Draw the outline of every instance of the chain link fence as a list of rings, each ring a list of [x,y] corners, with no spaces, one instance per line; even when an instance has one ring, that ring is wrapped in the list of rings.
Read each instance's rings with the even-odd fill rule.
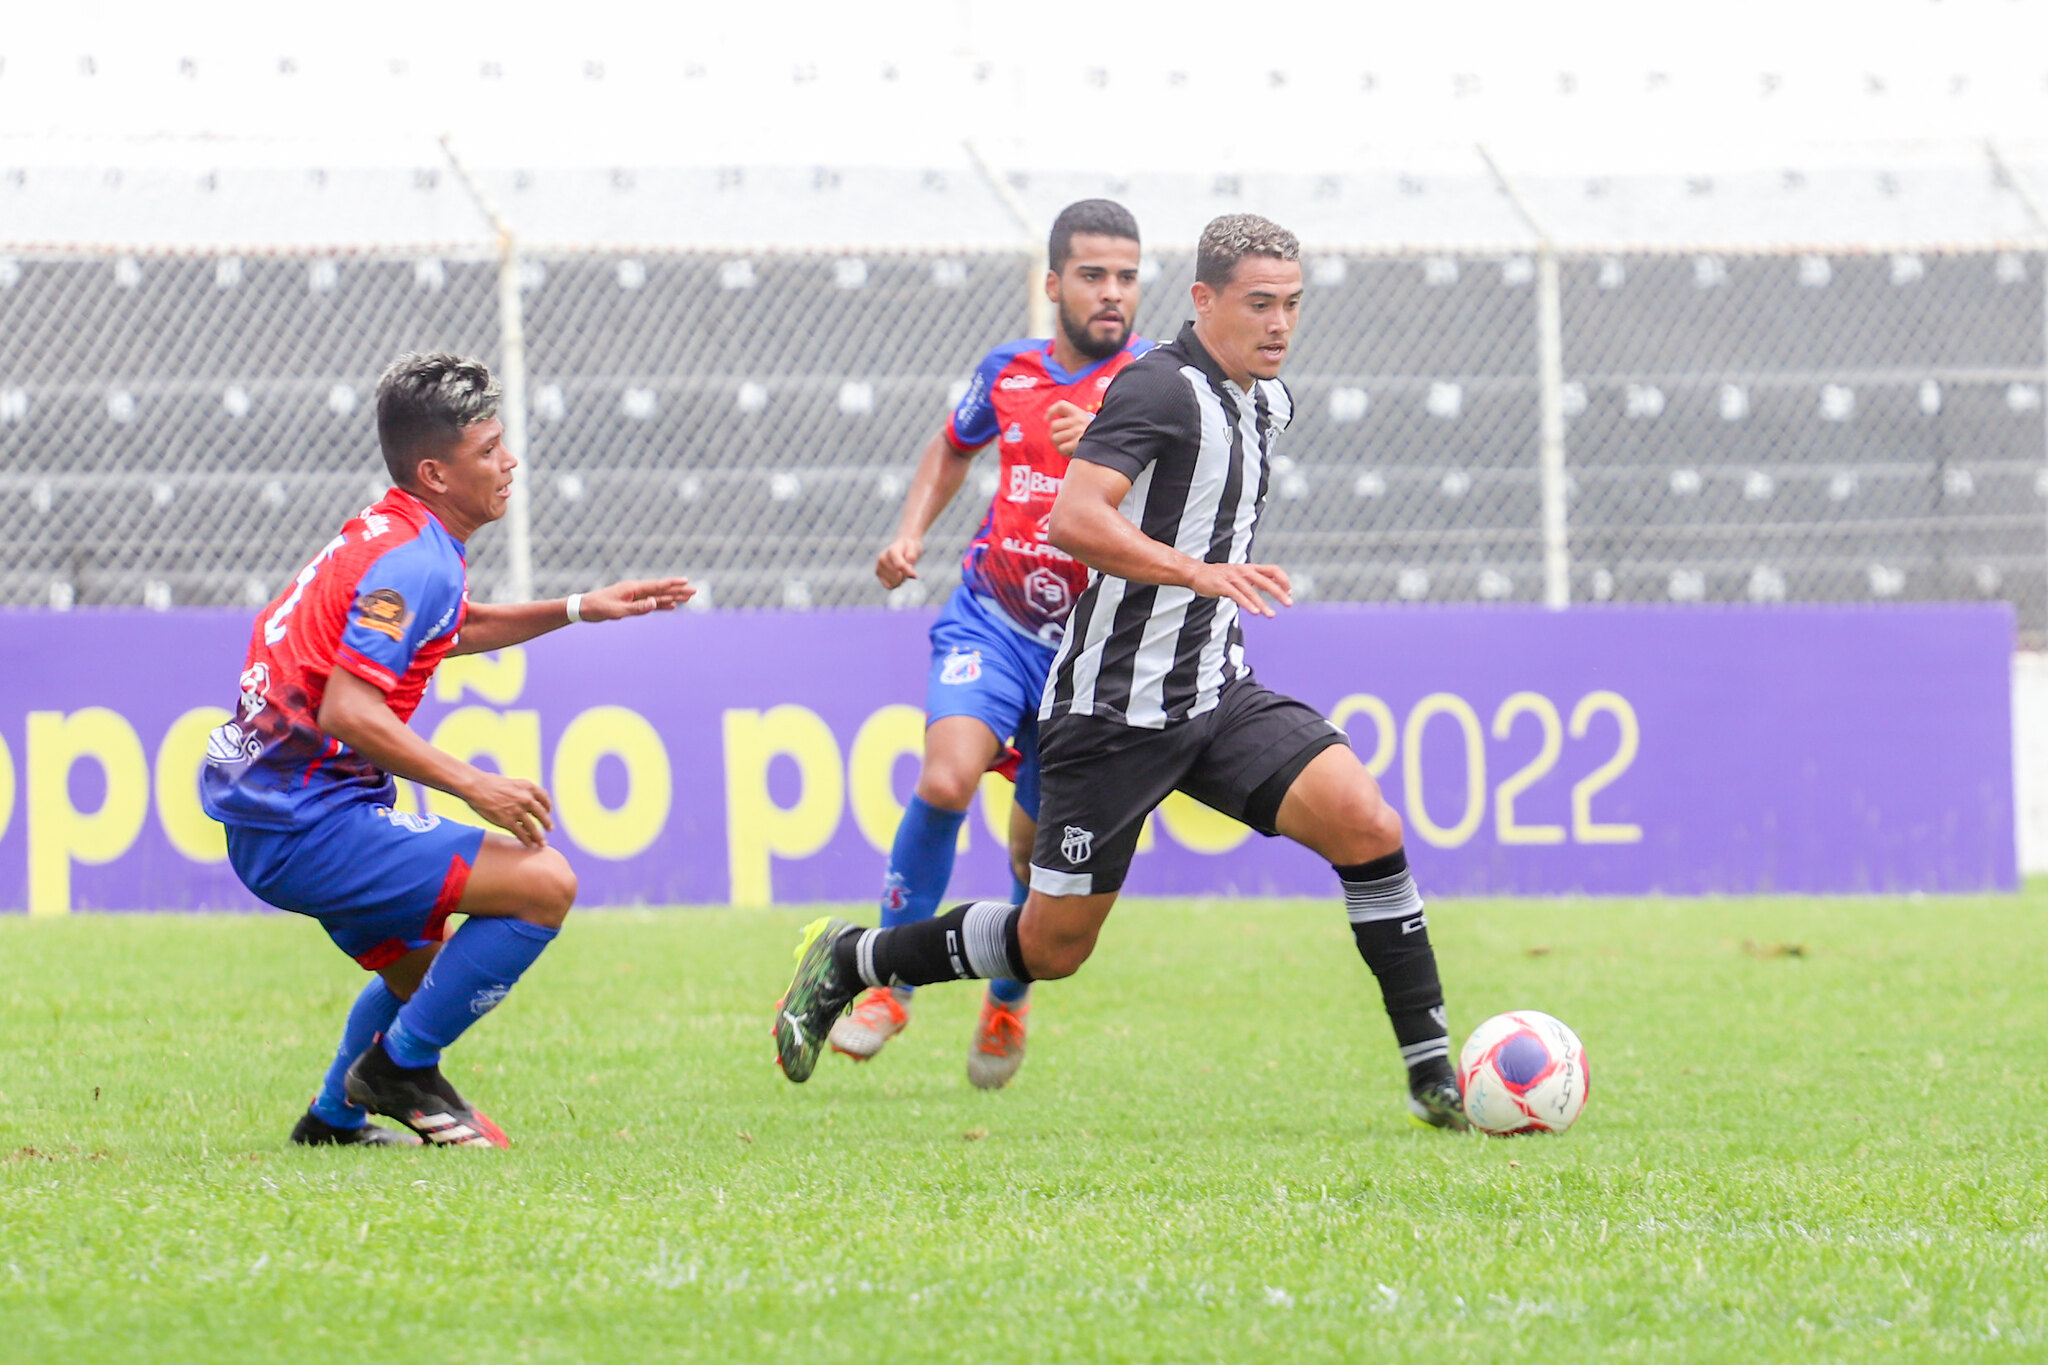
[[[2029,642],[2048,640],[2047,260],[2039,251],[1834,252],[1559,254],[1557,276],[1569,598],[1575,602],[2012,601]],[[1029,251],[554,252],[517,260],[528,394],[532,585],[556,596],[623,574],[684,571],[708,588],[706,606],[799,608],[884,602],[869,566],[893,529],[916,457],[987,346],[1026,332],[1039,267]],[[399,350],[439,346],[502,359],[498,258],[483,246],[431,255],[18,253],[0,263],[0,604],[260,605],[346,517],[383,489],[369,398],[378,371]],[[1323,600],[1545,601],[1540,270],[1535,254],[1310,251],[1303,327],[1287,375],[1298,404],[1258,551]],[[995,479],[991,460],[932,532],[924,580],[895,595],[905,605],[945,593]],[[1150,251],[1139,330],[1168,338],[1184,315],[1190,255]],[[509,583],[505,535],[480,536],[471,575],[485,597]]]

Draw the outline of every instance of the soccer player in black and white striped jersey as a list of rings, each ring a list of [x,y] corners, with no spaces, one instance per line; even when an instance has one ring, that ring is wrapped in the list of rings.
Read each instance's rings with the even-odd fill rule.
[[[1289,578],[1279,567],[1251,562],[1250,550],[1267,489],[1274,441],[1292,418],[1292,400],[1278,376],[1290,347],[1303,292],[1297,239],[1269,220],[1242,213],[1212,220],[1201,237],[1192,296],[1196,316],[1174,340],[1132,363],[1110,384],[1099,413],[1081,435],[1049,522],[1050,542],[1091,567],[1090,583],[1074,608],[1040,708],[1041,809],[1026,905],[977,901],[925,922],[876,931],[829,919],[810,925],[775,1027],[779,1058],[790,1080],[807,1079],[826,1031],[860,987],[1008,976],[1028,980],[1070,976],[1090,955],[1127,872],[1146,815],[1177,789],[1269,835],[1285,835],[1330,860],[1341,883],[1356,944],[1379,983],[1409,1077],[1409,1113],[1429,1127],[1466,1127],[1449,1051],[1446,1014],[1423,907],[1405,860],[1401,822],[1336,726],[1305,704],[1262,687],[1246,667],[1239,615],[1291,604]]]

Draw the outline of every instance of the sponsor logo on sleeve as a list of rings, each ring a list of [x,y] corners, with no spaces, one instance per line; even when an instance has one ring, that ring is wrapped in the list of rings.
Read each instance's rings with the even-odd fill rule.
[[[412,622],[412,616],[402,595],[391,588],[379,588],[361,597],[356,605],[358,613],[355,624],[361,628],[382,634],[395,641],[402,639],[405,628]]]
[[[978,370],[971,380],[968,388],[955,408],[956,414],[972,414],[983,402],[987,394],[986,381]]]

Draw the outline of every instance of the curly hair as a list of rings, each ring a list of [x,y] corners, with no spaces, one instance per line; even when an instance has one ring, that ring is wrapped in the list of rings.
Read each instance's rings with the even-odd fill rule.
[[[1228,283],[1238,262],[1248,256],[1262,256],[1285,261],[1299,261],[1299,242],[1294,234],[1262,216],[1241,213],[1219,216],[1208,223],[1201,236],[1197,252],[1196,280],[1218,291]]]

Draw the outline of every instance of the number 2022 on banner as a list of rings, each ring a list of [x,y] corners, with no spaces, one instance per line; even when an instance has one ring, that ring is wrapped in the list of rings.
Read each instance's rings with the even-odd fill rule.
[[[1595,798],[1621,778],[1639,755],[1640,727],[1633,706],[1619,693],[1598,689],[1578,699],[1566,721],[1555,703],[1540,693],[1519,690],[1503,700],[1493,714],[1490,730],[1493,740],[1508,741],[1519,724],[1535,723],[1541,743],[1534,757],[1491,789],[1495,837],[1501,845],[1633,844],[1644,838],[1640,825],[1596,819]],[[1383,699],[1362,693],[1346,696],[1331,710],[1331,720],[1348,730],[1354,717],[1370,717],[1376,737],[1364,764],[1377,781],[1387,773],[1399,754],[1408,826],[1434,847],[1455,848],[1466,845],[1479,830],[1488,812],[1486,735],[1475,707],[1457,694],[1436,691],[1420,699],[1401,722]],[[1517,816],[1516,801],[1551,775],[1563,755],[1567,731],[1572,741],[1586,741],[1598,715],[1611,716],[1618,727],[1615,746],[1605,760],[1571,785],[1570,825],[1528,822]],[[1452,823],[1441,823],[1431,814],[1424,779],[1423,748],[1430,720],[1441,717],[1454,722],[1462,739],[1466,778],[1464,806]]]

